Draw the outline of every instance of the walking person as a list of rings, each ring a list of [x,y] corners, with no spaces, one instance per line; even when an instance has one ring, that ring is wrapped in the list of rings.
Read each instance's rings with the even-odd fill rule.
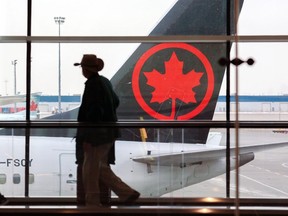
[[[128,202],[134,201],[141,195],[137,191],[133,189],[125,183],[117,176],[113,172],[109,164],[115,164],[115,152],[114,147],[115,141],[119,136],[119,132],[118,128],[106,127],[92,127],[88,128],[80,128],[77,130],[76,141],[76,158],[78,165],[78,172],[79,176],[82,172],[82,181],[84,192],[80,192],[80,196],[85,196],[85,206],[101,206],[101,192],[108,190],[101,190],[100,184],[104,184],[109,189],[113,191],[118,196],[121,201]],[[74,66],[81,66],[83,76],[87,79],[78,115],[78,121],[81,122],[99,123],[116,122],[117,120],[116,110],[119,105],[119,99],[114,91],[110,82],[107,78],[100,76],[98,72],[102,70],[104,66],[103,60],[92,54],[85,54],[80,63],[75,63]],[[79,164],[82,164],[82,171],[79,165]],[[78,185],[80,190],[82,185]]]

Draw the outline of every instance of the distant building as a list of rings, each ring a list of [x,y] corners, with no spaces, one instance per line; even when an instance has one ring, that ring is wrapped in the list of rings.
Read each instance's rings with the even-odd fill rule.
[[[58,96],[52,95],[42,95],[41,97],[40,95],[39,108],[40,112],[52,112],[50,113],[58,112]],[[63,112],[70,110],[80,105],[81,101],[81,96],[80,94],[78,95],[72,95],[66,96],[68,95],[61,96],[61,107]]]
[[[264,112],[268,113],[279,112],[288,112],[288,95],[277,95],[261,96],[257,96],[239,95],[239,112],[245,112],[249,113],[258,112]],[[41,113],[51,113],[58,112],[58,95],[41,95],[38,104],[38,108]],[[67,111],[79,106],[81,102],[81,94],[77,95],[63,95],[61,98],[61,107],[63,112]],[[216,113],[226,112],[226,96],[219,96],[215,110]],[[14,112],[14,104],[2,106],[0,112],[5,113],[9,113]],[[235,112],[236,103],[235,96],[230,96],[230,108],[231,112]],[[17,103],[17,111],[21,111],[21,110],[25,109],[25,103]]]
[[[288,112],[288,95],[278,95],[254,96],[240,95],[239,98],[239,112]],[[217,112],[226,112],[226,96],[219,96],[215,110]],[[230,110],[235,113],[236,101],[235,96],[231,96],[230,99]]]
[[[39,98],[37,110],[39,110],[41,114],[42,113],[53,113],[58,112],[58,96],[54,95],[41,95]],[[65,95],[61,96],[61,107],[63,112],[70,110],[80,105],[81,101],[81,96],[80,94],[78,95]],[[14,113],[14,104],[9,104],[11,105],[6,105],[1,107],[0,112],[1,113]],[[17,111],[21,111],[26,109],[25,108],[26,104],[23,102],[19,103],[17,103]]]

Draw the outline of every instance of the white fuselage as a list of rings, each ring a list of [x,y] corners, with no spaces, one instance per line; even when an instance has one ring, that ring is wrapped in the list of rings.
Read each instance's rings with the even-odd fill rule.
[[[1,149],[0,156],[0,191],[7,196],[24,196],[24,184],[25,164],[28,163],[29,167],[29,196],[76,196],[76,185],[75,142],[72,138],[50,137],[31,137],[30,142],[30,158],[25,161],[25,137],[15,136],[0,136]],[[112,169],[121,179],[141,193],[141,197],[158,197],[169,192],[195,184],[222,174],[226,172],[226,162],[225,158],[204,161],[194,164],[188,164],[184,166],[178,165],[151,165],[134,161],[133,158],[149,155],[155,155],[172,154],[197,150],[206,150],[210,148],[224,148],[218,146],[177,143],[158,143],[121,141],[117,141],[115,146],[116,158],[116,164],[112,165]],[[232,160],[231,168],[234,168],[234,160]]]

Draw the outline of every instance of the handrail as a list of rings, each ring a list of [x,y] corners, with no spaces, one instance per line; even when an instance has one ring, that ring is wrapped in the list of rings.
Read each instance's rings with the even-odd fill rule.
[[[155,205],[168,206],[193,206],[197,207],[204,206],[235,206],[235,198],[230,198],[198,197],[189,197],[184,198],[176,197],[175,198],[171,197],[167,198],[162,197],[160,198],[140,198],[133,204],[144,206],[151,206]],[[15,198],[9,198],[9,205],[47,205],[45,206],[54,205],[76,205],[76,198],[58,197],[17,197]],[[242,207],[246,206],[252,206],[256,207],[260,206],[273,207],[288,207],[288,199],[282,198],[240,198],[239,201]],[[121,202],[116,198],[111,198],[111,205],[125,205],[125,203]]]
[[[131,128],[143,128],[141,127],[150,128],[235,128],[235,121],[229,121],[231,122],[223,121],[187,121],[147,121],[149,120],[141,121],[134,120],[124,121],[119,121],[116,123],[103,123],[105,122],[97,123],[80,123],[76,121],[37,121],[0,121],[0,128],[55,128],[59,127],[66,128],[91,127],[108,127]],[[242,128],[288,128],[288,121],[239,121],[239,127]]]
[[[217,198],[151,198],[141,198],[132,204],[122,203],[112,200],[111,205],[100,208],[91,208],[83,206],[76,206],[75,199],[67,200],[58,199],[51,200],[50,198],[41,200],[26,198],[22,202],[18,202],[11,199],[11,206],[6,206],[1,208],[0,215],[11,215],[15,216],[30,215],[63,216],[68,214],[71,215],[83,215],[87,216],[98,215],[102,216],[107,215],[115,216],[124,215],[158,216],[163,215],[169,215],[188,216],[192,215],[196,216],[211,215],[220,216],[227,215],[235,216],[236,211],[233,199]],[[242,215],[269,216],[283,215],[283,216],[288,214],[287,199],[284,200],[268,199],[261,200],[257,199],[239,199],[241,208],[238,212]]]
[[[37,43],[91,43],[150,43],[173,42],[186,42],[203,43],[230,42],[235,42],[235,36],[223,35],[191,35],[187,36],[183,35],[163,35],[161,36],[60,36],[62,37],[56,36],[0,36],[0,43],[24,43],[28,42]],[[288,35],[238,35],[238,42],[288,42]]]

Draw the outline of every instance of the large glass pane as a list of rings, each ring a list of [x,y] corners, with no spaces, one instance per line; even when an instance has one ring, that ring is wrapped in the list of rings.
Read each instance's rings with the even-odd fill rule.
[[[0,27],[1,25],[0,31],[0,35],[3,36],[22,36],[27,34],[27,1],[23,0],[12,0],[14,1],[6,0],[0,0]]]
[[[287,198],[288,192],[286,183],[287,175],[287,161],[286,157],[288,149],[287,140],[287,128],[254,129],[251,128],[247,129],[239,129],[239,161],[241,166],[239,172],[240,183],[239,186],[239,198]],[[180,190],[173,193],[174,196],[211,197],[226,197],[226,175],[224,174],[201,183]],[[230,194],[231,198],[236,198],[236,184],[235,179],[236,173],[233,167],[235,164],[235,129],[231,129],[230,131],[231,141],[231,158],[230,160],[232,169],[230,175]],[[226,134],[226,129],[211,129],[210,131],[222,133],[221,146],[226,147],[226,142],[225,138]],[[212,173],[215,170],[209,169]]]
[[[165,1],[161,0],[156,2],[146,2],[142,0],[138,1],[125,0],[119,1],[104,1],[100,0],[94,1],[89,0],[79,1],[76,0],[70,1],[71,0],[51,1],[42,0],[33,2],[33,35],[41,35],[58,36],[61,27],[61,35],[69,36],[97,36],[120,35],[147,35],[155,25],[167,12],[175,3],[175,0]],[[62,25],[58,26],[60,22],[55,22],[54,18],[59,16],[64,18]],[[137,27],[141,25],[141,29]]]
[[[0,173],[1,177],[0,189],[1,193],[8,197],[13,197],[24,196],[25,180],[25,166],[29,165],[29,196],[39,196],[43,197],[54,196],[75,196],[76,192],[76,172],[74,143],[72,141],[74,135],[75,135],[74,131],[70,134],[59,138],[54,132],[61,129],[37,129],[31,130],[31,136],[29,141],[30,145],[30,157],[28,162],[25,158],[25,129],[21,128],[14,129],[6,128],[2,128],[0,131],[1,149],[0,156],[0,163],[1,169]]]
[[[19,43],[15,44],[7,43],[7,44],[0,43],[0,64],[1,68],[0,73],[0,111],[0,120],[26,120],[26,56],[26,44]],[[33,104],[31,104],[31,111],[36,111],[37,107],[35,107],[39,101],[38,94],[33,94]]]
[[[208,0],[203,1],[181,0],[182,1],[168,0],[147,1],[143,0],[108,0],[84,0],[80,1],[76,0],[41,0],[33,2],[33,12],[32,35],[57,36],[60,34],[62,36],[133,36],[160,35],[204,35],[208,34],[211,35],[226,34],[226,1],[213,1],[212,5]],[[54,19],[56,17],[56,25]]]
[[[252,57],[255,61],[254,65],[250,66],[245,63],[239,66],[239,95],[282,95],[287,93],[287,84],[285,79],[282,79],[286,76],[285,70],[286,66],[285,61],[286,63],[285,53],[288,47],[288,43],[282,43],[239,43],[239,54],[240,58],[246,61],[247,59]]]
[[[287,22],[287,16],[288,2],[285,0],[279,0],[275,1],[267,0],[249,0],[244,2],[243,7],[240,15],[239,24],[239,35],[287,35],[288,31],[285,27],[288,23]]]
[[[1,148],[0,155],[0,165],[1,169],[0,173],[1,177],[0,189],[1,193],[7,196],[13,196],[17,197],[20,196],[24,196],[25,174],[25,166],[28,162],[30,166],[32,161],[25,161],[25,139],[22,137],[14,136],[16,128],[5,129],[1,128],[0,131]],[[5,132],[10,135],[2,135]]]
[[[178,190],[174,190],[169,193],[163,195],[162,197],[180,198],[189,197],[199,198],[200,197],[226,197],[227,192],[226,187],[226,141],[226,129],[220,128],[212,128],[208,129],[209,133],[204,145],[202,144],[197,144],[190,142],[186,142],[182,144],[183,148],[191,149],[187,151],[183,151],[182,157],[183,163],[188,167],[184,168],[182,167],[183,172],[183,176],[190,176],[186,179],[183,179],[184,184]],[[174,146],[176,148],[179,144],[175,143],[175,144],[171,146],[171,157],[173,157]],[[189,163],[190,159],[195,160],[199,161],[194,163]],[[232,165],[232,169],[234,169],[234,165]],[[194,156],[192,152],[196,153]],[[176,169],[177,165],[173,168]]]
[[[250,151],[254,153],[254,160],[240,168],[240,198],[287,198],[288,192],[286,181],[287,181],[287,128],[280,129],[275,128],[263,129],[239,129],[239,136],[240,154],[242,149],[249,146],[251,148]]]
[[[250,58],[254,59],[255,63],[253,65],[249,65],[245,62],[238,67],[238,82],[239,120],[260,121],[258,120],[281,121],[287,120],[288,102],[287,93],[288,89],[287,86],[285,69],[286,67],[286,59],[284,54],[287,48],[287,43],[273,43],[239,43],[239,58],[246,62]],[[235,119],[236,103],[235,91],[236,81],[236,67],[231,64],[231,120]],[[216,111],[218,115],[218,119],[224,120],[225,112],[225,92],[222,88],[219,97]],[[231,59],[235,59],[235,45],[231,52]],[[223,80],[226,81],[226,75]]]

